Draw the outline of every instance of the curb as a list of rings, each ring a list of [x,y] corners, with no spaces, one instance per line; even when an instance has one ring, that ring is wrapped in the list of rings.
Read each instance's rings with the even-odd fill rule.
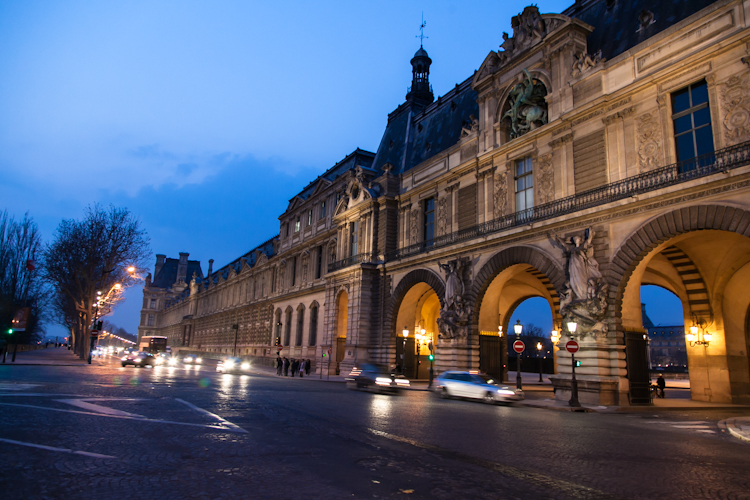
[[[745,442],[750,443],[750,437],[741,431],[738,430],[736,424],[737,418],[732,418],[721,421],[718,424],[719,427],[726,430],[733,436]],[[746,420],[750,423],[750,418],[743,419]]]

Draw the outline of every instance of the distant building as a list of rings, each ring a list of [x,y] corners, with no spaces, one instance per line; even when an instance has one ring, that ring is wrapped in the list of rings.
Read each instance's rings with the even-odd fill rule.
[[[223,355],[235,352],[269,364],[278,350],[283,356],[312,359],[316,371],[344,372],[365,361],[409,369],[432,342],[435,370],[473,369],[499,376],[508,354],[498,336],[479,333],[509,331],[508,321],[515,307],[527,297],[545,297],[563,343],[569,341],[568,322],[577,321],[579,400],[594,404],[650,404],[648,352],[639,297],[641,284],[661,285],[682,299],[685,315],[709,330],[711,342],[687,347],[687,364],[710,368],[691,372],[692,398],[717,402],[750,403],[747,321],[750,301],[750,26],[745,4],[736,0],[577,0],[561,13],[541,13],[531,5],[511,19],[512,36],[501,32],[474,74],[456,75],[457,86],[435,99],[429,78],[432,60],[422,46],[412,57],[412,81],[404,100],[390,113],[376,153],[357,149],[292,197],[279,219],[280,234],[219,269],[190,273],[186,255],[168,276],[160,277],[168,261],[159,256],[153,282],[146,284],[140,331],[167,335],[173,348]],[[572,361],[561,343],[556,350],[556,398],[570,398]],[[486,12],[477,18],[477,30],[495,30],[499,21]],[[659,346],[677,364],[677,346]],[[659,332],[652,343],[671,342]]]
[[[645,304],[642,304],[642,311],[644,327],[648,332],[649,340],[649,353],[651,369],[656,370],[683,372],[687,371],[688,362],[686,341],[684,325],[658,326],[654,326],[652,322],[647,315],[645,309]]]

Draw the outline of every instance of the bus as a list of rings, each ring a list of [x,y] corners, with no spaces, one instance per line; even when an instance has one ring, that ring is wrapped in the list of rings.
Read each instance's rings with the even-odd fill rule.
[[[162,352],[167,352],[167,337],[161,336],[143,336],[140,340],[139,346],[139,350],[143,352],[147,352],[155,354]]]

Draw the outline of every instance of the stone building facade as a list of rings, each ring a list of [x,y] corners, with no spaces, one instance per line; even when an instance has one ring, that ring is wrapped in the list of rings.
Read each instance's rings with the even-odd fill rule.
[[[161,291],[172,300],[156,313],[154,331],[166,333],[174,347],[218,353],[236,352],[261,359],[274,358],[279,337],[283,355],[316,359],[316,370],[344,371],[365,360],[409,369],[432,346],[436,371],[458,368],[497,372],[508,355],[490,332],[508,331],[508,320],[518,303],[535,295],[547,299],[563,343],[573,336],[580,343],[578,377],[581,401],[603,404],[648,403],[648,342],[640,307],[640,285],[655,284],[673,291],[683,302],[685,322],[711,334],[711,341],[687,347],[693,399],[750,403],[750,313],[750,54],[749,3],[738,0],[667,2],[631,0],[580,0],[561,14],[543,14],[531,5],[512,19],[513,35],[503,33],[501,51],[490,51],[476,73],[436,100],[429,84],[430,57],[421,47],[412,60],[412,84],[404,102],[390,114],[377,153],[357,150],[330,169],[292,199],[280,222],[280,234],[219,270],[191,279],[187,292]],[[558,349],[555,380],[557,398],[568,399],[570,388],[570,355]]]

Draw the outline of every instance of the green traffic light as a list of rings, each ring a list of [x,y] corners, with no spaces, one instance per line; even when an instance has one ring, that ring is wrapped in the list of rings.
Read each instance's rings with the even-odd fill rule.
[[[13,334],[13,330],[12,328],[8,330],[8,334]]]
[[[576,360],[576,367],[580,367],[581,365],[581,361]]]
[[[430,354],[429,356],[429,360],[431,361],[434,360],[434,355]]]

